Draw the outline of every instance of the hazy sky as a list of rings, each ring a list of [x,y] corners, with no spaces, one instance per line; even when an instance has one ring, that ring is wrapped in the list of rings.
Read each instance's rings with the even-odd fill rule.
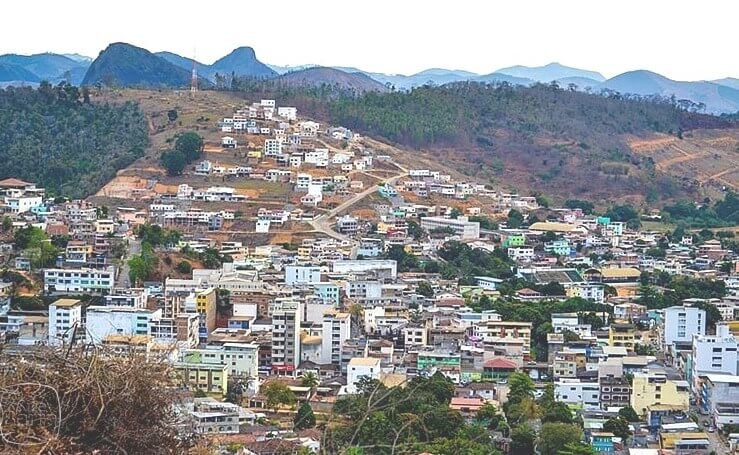
[[[195,48],[197,59],[208,64],[239,46],[252,46],[262,62],[283,65],[314,64],[358,67],[367,71],[411,73],[432,67],[468,70],[484,74],[514,64],[534,66],[556,61],[567,65],[596,70],[608,77],[633,69],[649,69],[679,80],[713,79],[728,76],[739,77],[738,27],[739,2],[723,0],[686,1],[682,0],[510,0],[506,1],[336,0],[250,0],[230,2],[131,0],[124,2],[59,1],[44,0],[33,2],[12,1],[1,6],[0,53],[77,52],[94,57],[110,42],[123,41],[155,51],[167,50],[191,57]]]

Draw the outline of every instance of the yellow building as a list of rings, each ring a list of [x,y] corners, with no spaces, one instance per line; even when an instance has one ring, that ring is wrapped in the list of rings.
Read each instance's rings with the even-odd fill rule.
[[[261,159],[262,155],[262,151],[260,150],[251,150],[247,152],[247,157],[250,158]]]
[[[682,410],[686,412],[689,410],[689,386],[687,382],[683,380],[669,380],[664,373],[635,373],[633,379],[631,399],[630,404],[640,416],[645,416],[649,408],[656,405],[663,406],[669,406],[676,410]]]
[[[629,353],[633,353],[635,348],[636,341],[639,337],[636,330],[635,326],[631,324],[623,324],[615,323],[610,325],[609,330],[609,337],[608,342],[609,346],[618,347],[625,347]]]
[[[215,288],[208,288],[210,289],[196,292],[196,308],[198,313],[203,317],[204,325],[207,329],[208,334],[216,328],[216,306],[217,296]]]
[[[215,393],[225,395],[227,390],[229,371],[230,366],[223,364],[209,364],[189,362],[181,362],[175,364],[175,370],[179,376],[183,385],[193,390],[201,390],[207,393]]]

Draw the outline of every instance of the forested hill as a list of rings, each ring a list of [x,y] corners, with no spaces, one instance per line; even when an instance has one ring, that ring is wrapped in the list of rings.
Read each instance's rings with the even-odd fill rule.
[[[512,86],[507,84],[494,85],[471,82],[461,82],[437,87],[425,86],[406,92],[382,93],[368,93],[360,97],[343,97],[331,105],[330,112],[332,119],[347,126],[411,146],[428,146],[446,142],[461,145],[477,145],[486,146],[495,141],[495,130],[502,129],[526,139],[540,134],[568,139],[597,137],[604,135],[658,132],[673,134],[698,127],[725,127],[729,122],[713,116],[693,113],[686,109],[681,109],[672,100],[653,97],[627,97],[615,93],[611,96],[592,95],[542,84],[529,87]]]
[[[680,137],[687,131],[699,128],[727,128],[737,125],[728,119],[693,112],[697,107],[689,102],[653,97],[629,97],[614,93],[609,96],[593,95],[542,84],[529,87],[462,82],[438,87],[420,87],[409,92],[367,93],[359,97],[340,97],[330,102],[323,114],[332,124],[340,124],[366,134],[376,136],[432,154],[437,161],[473,176],[520,191],[537,191],[565,198],[574,193],[592,200],[611,200],[615,197],[660,199],[682,196],[695,189],[681,179],[661,174],[649,157],[634,155],[626,143],[627,137],[645,137],[657,132]]]
[[[0,178],[15,177],[44,186],[55,194],[74,197],[81,197],[92,193],[109,181],[117,171],[143,155],[148,143],[147,119],[135,104],[107,105],[90,104],[88,98],[78,88],[63,84],[54,87],[43,82],[38,89],[9,87],[0,91]]]

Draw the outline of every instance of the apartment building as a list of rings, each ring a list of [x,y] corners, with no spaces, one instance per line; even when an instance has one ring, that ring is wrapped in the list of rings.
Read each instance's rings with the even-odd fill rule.
[[[272,352],[271,359],[273,371],[288,373],[292,373],[300,363],[300,326],[303,312],[301,303],[297,301],[288,299],[277,299],[271,304],[272,322],[272,331],[271,335],[272,343]]]
[[[150,335],[150,328],[153,322],[161,318],[162,310],[152,310],[140,308],[128,307],[96,306],[91,306],[86,309],[86,334],[87,342],[96,344],[100,343],[109,335],[145,336]]]
[[[480,226],[479,222],[470,222],[468,217],[459,217],[455,219],[451,218],[437,217],[425,217],[421,219],[421,227],[428,231],[431,231],[435,229],[449,229],[464,240],[472,240],[479,239],[480,235]]]
[[[667,378],[666,374],[658,372],[637,372],[633,374],[632,389],[630,404],[640,416],[645,416],[650,409],[656,406],[670,407],[674,410],[687,412],[689,408],[689,386],[687,382],[683,380],[671,380]]]
[[[82,304],[80,300],[72,299],[58,299],[49,306],[49,310],[48,341],[50,346],[59,346],[66,343],[69,343],[72,338],[72,328],[76,327],[81,331],[82,315]],[[79,336],[81,339],[82,335],[80,332]]]
[[[48,293],[67,294],[107,294],[113,289],[115,278],[115,271],[113,267],[101,270],[93,269],[60,269],[54,268],[44,269],[44,291]]]
[[[692,340],[693,335],[701,335],[705,334],[706,322],[706,316],[705,311],[699,308],[687,306],[675,306],[664,309],[664,331],[663,338],[665,347],[672,345],[676,342],[688,342]]]
[[[324,313],[322,323],[321,359],[321,363],[328,364],[340,365],[341,361],[341,347],[351,336],[351,314],[329,310]]]

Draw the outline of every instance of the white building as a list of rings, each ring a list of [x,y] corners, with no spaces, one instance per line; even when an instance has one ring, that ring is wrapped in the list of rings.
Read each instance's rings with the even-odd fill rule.
[[[578,379],[561,378],[555,382],[555,399],[571,405],[577,405],[581,406],[585,409],[595,410],[600,409],[600,386],[598,382],[582,382]]]
[[[277,113],[278,117],[285,119],[289,121],[294,121],[297,117],[297,107],[277,107]]]
[[[321,281],[321,269],[317,266],[310,266],[288,265],[285,268],[285,284],[289,286],[293,286],[297,284],[303,284],[316,283]]]
[[[225,343],[222,345],[208,345],[203,349],[190,349],[184,352],[185,361],[194,360],[198,363],[216,364],[228,366],[229,370],[229,377],[239,376],[246,378],[254,378],[258,376],[258,356],[259,345],[251,343]],[[189,359],[188,356],[195,357]]]
[[[520,261],[524,262],[533,260],[535,255],[534,248],[530,247],[523,246],[519,247],[508,248],[507,253],[510,259],[514,261]]]
[[[664,309],[664,342],[665,346],[669,346],[677,342],[687,342],[692,340],[693,335],[701,335],[705,334],[706,315],[704,310],[695,307],[685,306],[672,306]]]
[[[737,340],[729,331],[727,326],[718,324],[716,335],[693,335],[692,363],[693,392],[699,391],[698,386],[701,376],[708,374],[722,374],[735,375],[739,374],[739,356],[737,351],[738,345]]]
[[[354,394],[358,392],[357,385],[362,378],[379,379],[381,373],[380,358],[356,357],[349,361],[347,369],[347,381],[346,392],[350,394]]]
[[[86,293],[93,294],[108,293],[113,289],[115,278],[115,274],[113,266],[108,268],[99,270],[95,269],[58,269],[52,268],[44,270],[44,290],[48,293],[81,294]]]
[[[436,229],[441,229],[448,228],[452,230],[454,234],[459,236],[463,239],[479,239],[480,233],[480,226],[479,222],[470,222],[467,217],[460,217],[456,219],[439,217],[425,217],[421,219],[421,227],[429,231]]]
[[[86,336],[88,343],[100,344],[108,335],[145,336],[150,334],[150,326],[152,322],[160,319],[162,314],[162,310],[153,310],[128,307],[94,306],[89,306],[86,311]]]
[[[277,139],[267,139],[264,144],[263,151],[265,156],[277,156],[282,154],[282,142]]]
[[[397,278],[397,262],[394,260],[341,260],[333,262],[332,267],[333,272],[345,274],[361,272],[375,272],[379,275],[386,275],[390,278]]]
[[[334,311],[328,311],[323,314],[322,326],[321,363],[340,365],[341,361],[341,349],[344,344],[351,336],[351,315],[348,313],[342,313]]]
[[[60,299],[49,305],[49,324],[48,328],[49,344],[53,346],[59,346],[70,341],[73,334],[72,327],[79,327],[82,320],[82,305],[80,301],[75,299]],[[83,335],[79,333],[79,339]]]

